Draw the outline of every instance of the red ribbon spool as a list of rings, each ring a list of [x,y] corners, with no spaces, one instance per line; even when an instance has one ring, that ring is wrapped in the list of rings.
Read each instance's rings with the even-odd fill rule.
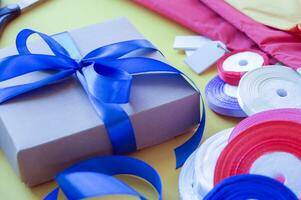
[[[279,121],[277,120],[284,121],[292,121],[301,124],[301,109],[291,108],[286,108],[284,109],[278,109],[266,111],[258,113],[255,114],[250,117],[246,118],[239,123],[233,130],[229,138],[229,142],[235,137],[242,132],[247,129],[259,123],[271,121]]]
[[[217,65],[218,73],[221,79],[227,83],[231,85],[233,85],[238,86],[239,82],[242,77],[246,72],[224,71],[223,64],[226,59],[238,53],[247,52],[253,52],[258,54],[261,55],[264,61],[263,65],[269,65],[269,59],[267,55],[260,51],[251,49],[246,49],[244,50],[237,50],[226,54],[218,60]]]
[[[222,152],[219,158],[215,169],[214,180],[215,185],[224,179],[230,176],[249,173],[252,164],[261,156],[268,153],[277,152],[284,152],[289,153],[301,159],[301,118],[301,109],[280,109],[273,111],[269,111],[255,115],[246,120],[253,121],[255,124],[250,124],[245,128],[241,129],[241,132],[235,136]],[[265,117],[272,112],[275,114],[285,115],[284,110],[290,110],[286,117],[279,119],[277,117],[265,118],[265,120],[260,119],[260,117]],[[293,117],[294,115],[296,120],[289,121],[294,118]]]
[[[214,180],[214,184],[218,183],[222,180],[230,176],[249,173],[250,168],[257,158],[267,153],[279,151],[290,153],[301,159],[301,125],[293,122],[288,122],[274,121],[272,122],[266,122],[258,125],[246,130],[242,133],[233,139],[227,146],[222,153],[219,158],[215,169]]]

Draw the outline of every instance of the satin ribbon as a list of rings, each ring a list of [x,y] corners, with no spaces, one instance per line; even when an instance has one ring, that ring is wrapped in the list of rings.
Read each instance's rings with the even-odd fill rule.
[[[82,162],[64,170],[55,178],[59,184],[59,187],[47,195],[43,200],[54,200],[58,199],[58,193],[60,188],[68,199],[81,199],[111,195],[129,195],[134,196],[142,200],[146,200],[146,198],[129,186],[113,176],[123,174],[137,176],[147,181],[155,188],[158,193],[158,199],[162,200],[162,187],[159,174],[149,165],[142,161],[126,156],[108,156],[106,157],[98,157],[88,160]]]
[[[188,159],[187,159],[182,168],[179,177],[179,190],[180,200],[198,200],[201,198],[200,197],[196,188],[197,187],[195,183],[194,176],[195,178],[194,162],[195,164],[195,156],[196,152],[192,153]]]
[[[231,134],[229,138],[229,142],[235,138],[238,135],[248,129],[256,125],[260,124],[264,122],[275,121],[282,121],[293,122],[301,124],[301,109],[293,108],[289,108],[285,109],[278,109],[266,111],[255,114],[250,117],[246,118],[236,125]]]
[[[215,112],[222,115],[234,117],[245,117],[247,116],[241,108],[236,97],[228,95],[225,91],[226,84],[219,76],[215,76],[211,81],[209,81],[205,89],[205,93],[208,106],[211,109]]]
[[[240,174],[253,173],[269,176],[282,182],[294,192],[301,199],[301,187],[300,183],[301,177],[301,136],[301,125],[300,121],[301,117],[301,109],[292,110],[286,113],[286,109],[281,109],[279,110],[270,111],[249,117],[243,124],[248,125],[240,130],[236,129],[233,134],[229,143],[222,152],[218,159],[215,170],[214,177],[214,181],[215,185],[224,179],[231,176]]]
[[[224,149],[228,143],[228,139],[233,128],[230,128],[223,130],[215,134],[206,140],[200,147],[197,151],[195,159],[195,178],[194,178],[197,188],[199,195],[204,198],[205,195],[213,188],[214,184],[213,178],[214,176],[214,172],[216,165],[216,163],[221,153]]]
[[[233,129],[226,129],[215,134],[206,140],[204,142],[187,160],[184,165],[181,171],[179,178],[179,184],[180,200],[194,200],[203,199],[208,192],[214,187],[213,180],[214,171],[216,164],[218,158],[221,152],[225,147],[228,143],[228,139],[230,134]]]
[[[238,85],[240,80],[245,73],[252,70],[269,64],[269,59],[267,55],[260,51],[251,49],[245,49],[243,50],[239,50],[233,51],[230,53],[225,54],[217,63],[218,74],[222,80],[231,85],[239,86]]]
[[[292,69],[284,66],[276,65],[259,68],[245,74],[241,80],[238,89],[238,102],[241,107],[249,116],[259,112],[280,108],[301,108],[301,102],[300,104],[301,94],[300,86],[301,84],[301,77],[299,73]]]
[[[240,175],[236,176],[233,176],[226,179],[221,182],[212,190],[210,192],[203,200],[239,200],[245,199],[268,200],[298,200],[295,194],[282,184],[270,178],[264,176],[256,175]]]
[[[124,154],[136,150],[136,143],[134,135],[134,131],[129,118],[119,104],[128,103],[133,75],[153,73],[171,73],[181,75],[187,78],[195,87],[198,90],[194,83],[186,76],[178,70],[167,64],[150,58],[142,57],[125,57],[126,55],[137,51],[147,53],[159,51],[147,40],[134,40],[121,42],[101,47],[94,50],[89,53],[80,60],[73,59],[66,50],[60,44],[50,37],[42,33],[26,29],[17,34],[16,45],[19,55],[9,56],[0,60],[0,81],[5,81],[32,72],[46,70],[53,70],[57,72],[41,80],[35,82],[3,88],[0,89],[0,103],[3,103],[18,96],[57,82],[75,75],[80,82],[88,96],[92,105],[99,116],[103,120],[112,144],[114,154]],[[76,183],[87,179],[86,183],[93,182],[97,178],[86,173],[77,173],[72,179],[68,179],[69,170],[67,170],[57,176],[57,180],[67,194],[67,197],[73,197],[73,193],[78,197],[84,197],[91,194],[84,184],[82,185]],[[203,106],[201,123],[194,135],[182,145],[175,149],[176,159],[176,168],[180,167],[194,150],[196,149],[201,140],[203,134],[205,123],[205,111]],[[126,191],[119,187],[119,182],[106,175],[103,169],[108,170],[115,167],[112,165],[105,165],[102,160],[99,164],[107,166],[100,169],[97,161],[93,162],[86,161],[91,164],[93,169],[98,170],[98,176],[103,177],[101,183],[106,182],[106,184],[116,185],[117,190],[111,190],[106,187],[99,187],[92,192],[102,195],[115,194]],[[27,46],[27,39],[33,34],[37,34],[44,40],[51,50],[54,55],[32,54]],[[133,162],[138,164],[133,166],[132,174],[143,177],[147,176],[150,170],[142,170],[140,174],[139,168],[143,165]],[[70,169],[77,168],[80,172],[80,166],[85,166],[86,162],[82,162]],[[116,173],[123,173],[123,168],[116,168]],[[55,199],[57,189],[49,196]]]

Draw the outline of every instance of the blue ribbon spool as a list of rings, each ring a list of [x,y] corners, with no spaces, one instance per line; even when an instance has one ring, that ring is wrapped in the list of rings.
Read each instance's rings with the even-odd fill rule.
[[[181,72],[170,65],[154,59],[143,57],[123,57],[126,55],[136,51],[141,51],[147,53],[159,51],[147,40],[132,40],[109,45],[98,48],[90,52],[79,61],[71,57],[67,50],[51,37],[42,33],[26,29],[17,34],[16,45],[19,55],[9,56],[0,60],[0,81],[5,81],[32,72],[44,70],[53,70],[57,71],[56,73],[36,82],[8,87],[0,89],[0,103],[3,103],[18,96],[32,91],[50,84],[58,82],[75,74],[88,96],[92,105],[101,119],[104,121],[113,149],[113,154],[125,154],[137,150],[134,131],[128,115],[124,111],[118,104],[124,103],[128,103],[133,75],[155,73],[169,73],[181,75],[187,78],[197,88],[191,80]],[[181,167],[190,154],[196,149],[200,142],[204,131],[205,123],[205,111],[203,106],[202,116],[199,127],[193,136],[182,145],[175,149],[176,159],[176,168]],[[33,34],[38,34],[46,43],[52,51],[54,55],[32,54],[27,47],[27,39]],[[100,175],[102,170],[99,170],[98,176],[101,176],[109,182],[117,182],[104,174]],[[60,185],[64,184],[66,179],[57,178]],[[101,186],[97,189],[99,193],[106,193]],[[143,174],[133,170],[133,175],[142,176]],[[70,188],[69,193],[78,192]],[[141,165],[136,162],[137,166],[133,167],[138,169]],[[83,166],[85,162],[77,164],[77,166]],[[58,177],[66,177],[59,173]],[[119,192],[111,191],[111,195]],[[144,172],[149,175],[149,169]],[[86,177],[79,176],[85,180]],[[91,176],[91,181],[95,179]],[[123,158],[119,157],[117,158],[123,160]],[[104,165],[110,168],[110,165]],[[97,164],[97,162],[91,162]],[[94,166],[96,168],[100,166]],[[68,183],[70,185],[72,181]]]
[[[233,176],[224,180],[221,182],[205,196],[204,200],[240,200],[244,199],[269,200],[298,200],[297,196],[287,187],[281,183],[271,178],[259,175],[253,175],[247,174],[249,175],[243,175]]]
[[[247,116],[241,108],[238,102],[237,98],[229,96],[230,95],[225,94],[224,89],[225,83],[219,76],[215,76],[211,81],[209,81],[205,89],[205,93],[208,105],[208,107],[214,111],[215,112],[222,115],[234,117],[247,117]]]

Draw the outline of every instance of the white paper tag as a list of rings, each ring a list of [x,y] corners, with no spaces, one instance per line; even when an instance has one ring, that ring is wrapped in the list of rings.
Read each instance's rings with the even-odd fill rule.
[[[184,59],[184,62],[193,70],[197,73],[199,74],[203,72],[207,69],[212,65],[226,53],[226,49],[222,48],[221,42],[214,41],[210,41],[203,45],[199,48],[192,54]]]
[[[173,48],[177,50],[195,50],[202,46],[203,45],[207,44],[205,43],[212,41],[208,38],[203,36],[176,36],[174,43]]]

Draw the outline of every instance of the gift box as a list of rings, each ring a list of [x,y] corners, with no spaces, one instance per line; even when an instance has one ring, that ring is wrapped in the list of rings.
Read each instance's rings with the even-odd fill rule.
[[[103,122],[96,113],[83,88],[75,76],[22,95],[0,105],[1,122],[0,127],[0,137],[1,147],[13,168],[26,185],[33,186],[50,180],[61,170],[81,160],[95,156],[112,154],[112,145]],[[198,124],[200,116],[200,100],[198,92],[180,75],[172,74],[144,74],[133,77],[129,103],[120,105],[128,115],[133,127],[138,150],[163,142],[183,133]],[[78,58],[99,47],[118,42],[136,39],[145,39],[125,18],[119,18],[114,20],[54,35],[53,38],[68,50],[72,56]],[[48,76],[53,72],[43,71],[27,74],[1,83],[0,87],[35,81]],[[44,42],[37,40],[27,44],[33,52],[51,54],[50,50]],[[17,49],[13,47],[0,50],[0,58],[17,54]],[[146,56],[166,62],[165,58],[159,53],[151,53]]]

